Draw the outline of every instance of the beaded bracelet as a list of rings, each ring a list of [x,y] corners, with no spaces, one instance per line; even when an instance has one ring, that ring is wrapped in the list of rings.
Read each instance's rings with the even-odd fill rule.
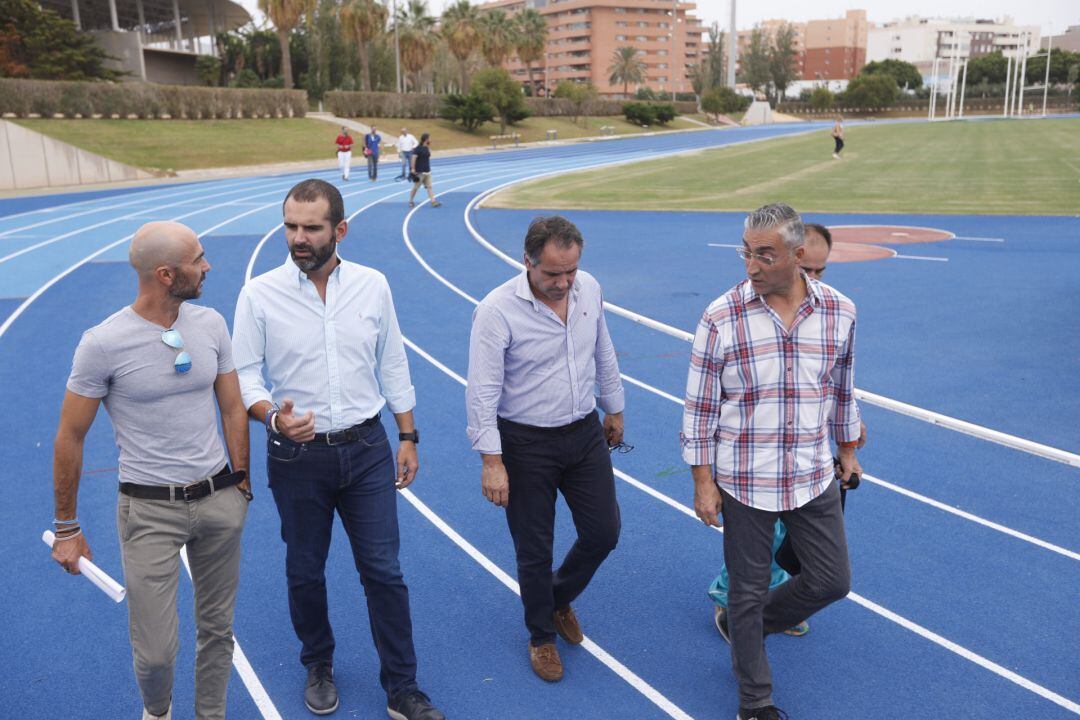
[[[80,529],[74,533],[69,534],[64,536],[58,536],[55,538],[55,542],[59,542],[69,540],[77,537],[83,533]]]
[[[77,517],[70,520],[54,519],[53,524],[57,526],[66,525],[78,525],[79,521]]]

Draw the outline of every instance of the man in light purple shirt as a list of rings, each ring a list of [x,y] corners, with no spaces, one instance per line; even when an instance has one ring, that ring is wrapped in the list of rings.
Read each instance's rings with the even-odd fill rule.
[[[570,644],[582,643],[583,635],[571,605],[618,541],[620,521],[609,449],[622,444],[624,395],[615,353],[605,322],[601,289],[594,277],[578,270],[584,240],[577,228],[563,217],[539,217],[531,223],[525,238],[525,271],[489,293],[476,309],[471,335],[467,393],[468,434],[474,448],[483,455],[482,490],[487,499],[506,510],[508,526],[514,542],[532,669],[550,683],[562,679],[563,669],[555,644],[556,633]],[[552,573],[555,503],[560,490],[571,510],[578,537],[559,569]],[[598,418],[597,404],[606,414],[602,425]]]

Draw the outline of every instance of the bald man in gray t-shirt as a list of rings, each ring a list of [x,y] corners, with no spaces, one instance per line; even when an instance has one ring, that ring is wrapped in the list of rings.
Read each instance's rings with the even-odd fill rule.
[[[195,716],[200,720],[223,720],[233,651],[232,624],[239,574],[241,534],[251,496],[246,476],[249,458],[247,421],[225,321],[216,311],[184,302],[198,297],[210,266],[195,232],[177,223],[158,222],[145,224],[133,237],[129,258],[140,279],[136,300],[84,334],[75,354],[54,448],[55,538],[52,555],[68,572],[77,573],[79,557],[93,557],[75,514],[84,439],[102,402],[113,423],[120,453],[117,521],[128,599],[129,621],[135,673],[142,698],[144,720],[170,718],[174,664],[179,643],[176,601],[182,548],[186,547],[195,596],[197,635],[195,678]],[[215,404],[220,408],[225,447],[219,437]]]

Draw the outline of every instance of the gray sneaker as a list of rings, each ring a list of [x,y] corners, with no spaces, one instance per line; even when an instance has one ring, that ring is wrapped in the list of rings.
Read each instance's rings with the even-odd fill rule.
[[[338,693],[334,682],[332,664],[324,662],[314,663],[308,667],[308,677],[304,697],[306,706],[314,715],[327,715],[336,711],[339,704]]]

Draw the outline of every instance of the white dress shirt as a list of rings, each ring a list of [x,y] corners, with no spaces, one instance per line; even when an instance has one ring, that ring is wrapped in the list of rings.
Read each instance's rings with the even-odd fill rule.
[[[536,427],[560,427],[582,419],[599,405],[606,413],[623,412],[624,394],[616,356],[606,324],[601,288],[595,278],[579,270],[569,296],[566,323],[549,307],[537,299],[531,289],[525,270],[487,295],[475,311],[470,342],[467,397],[468,434],[474,449],[484,454],[501,454],[501,441],[497,425],[497,417]]]
[[[288,257],[284,264],[248,282],[238,297],[233,330],[234,357],[246,408],[264,400],[280,404],[284,397],[292,398],[297,414],[314,411],[316,433],[348,428],[376,415],[386,405],[392,413],[408,412],[415,406],[415,395],[388,282],[379,271],[343,260],[328,278],[325,304],[312,281]]]
[[[406,132],[406,134],[398,136],[396,144],[399,152],[410,152],[418,146],[419,142],[412,134]]]

